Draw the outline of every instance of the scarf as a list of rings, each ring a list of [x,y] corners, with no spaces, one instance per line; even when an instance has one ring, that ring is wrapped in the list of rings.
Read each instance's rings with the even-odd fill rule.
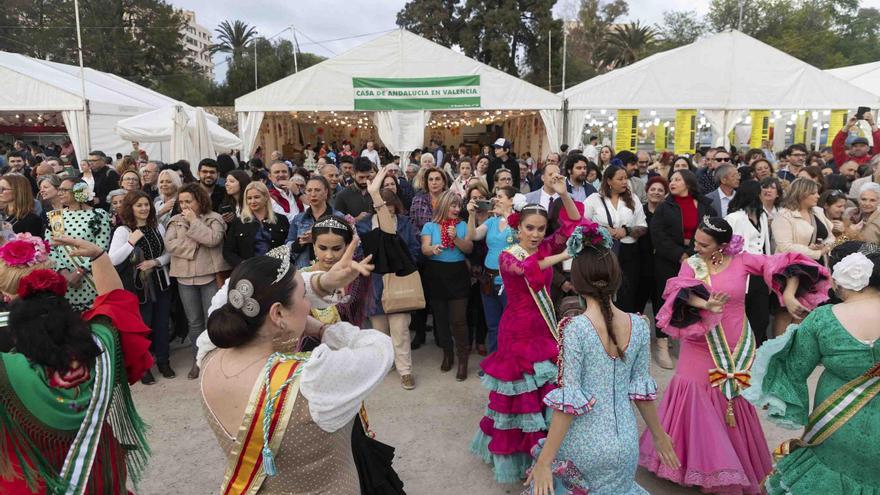
[[[443,248],[448,248],[450,249],[455,248],[454,238],[449,233],[450,228],[455,228],[458,222],[458,219],[448,219],[440,222],[441,246]]]

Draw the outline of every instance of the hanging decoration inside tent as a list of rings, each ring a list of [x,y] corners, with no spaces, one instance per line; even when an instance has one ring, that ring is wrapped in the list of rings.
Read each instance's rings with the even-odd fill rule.
[[[807,143],[808,121],[808,114],[802,110],[798,112],[795,124],[794,139],[793,143]]]
[[[770,110],[753,110],[750,112],[751,122],[751,131],[749,145],[752,148],[760,148],[763,142],[769,139],[770,123]]]
[[[675,129],[674,140],[675,146],[674,151],[676,155],[687,154],[691,155],[695,153],[696,149],[696,110],[677,110],[675,120]]]
[[[666,151],[668,144],[668,133],[669,129],[667,125],[654,125],[655,141],[655,151],[660,152]]]
[[[839,131],[845,127],[848,116],[848,110],[832,110],[830,116],[828,127],[828,131],[826,136],[825,145],[830,146],[834,138],[839,132]]]
[[[639,110],[618,110],[617,115],[617,133],[615,139],[615,151],[628,150],[632,152],[637,152],[638,128],[638,124]]]

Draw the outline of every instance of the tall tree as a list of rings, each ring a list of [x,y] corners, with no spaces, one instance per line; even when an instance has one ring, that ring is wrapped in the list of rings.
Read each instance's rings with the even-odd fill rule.
[[[228,20],[224,20],[216,30],[218,42],[212,45],[209,49],[209,53],[213,54],[220,53],[228,53],[232,55],[233,59],[239,59],[248,46],[257,36],[256,28],[236,19],[231,25]]]
[[[663,22],[658,27],[659,39],[658,48],[662,50],[667,50],[692,43],[705,33],[707,28],[704,22],[696,12],[692,11],[663,11]]]
[[[610,28],[606,34],[603,47],[599,57],[601,64],[610,68],[617,68],[632,64],[647,55],[657,42],[657,34],[653,27],[642,25],[637,21],[633,23],[618,25]]]
[[[566,78],[566,87],[570,87],[607,70],[608,66],[603,66],[598,56],[603,51],[606,41],[606,35],[611,27],[619,22],[622,17],[628,14],[629,9],[626,0],[615,0],[603,3],[598,0],[581,0],[580,6],[574,26],[569,30]]]
[[[405,4],[402,10],[397,13],[396,22],[398,26],[418,34],[425,38],[447,47],[459,45],[459,32],[460,22],[457,16],[459,0],[411,0]]]

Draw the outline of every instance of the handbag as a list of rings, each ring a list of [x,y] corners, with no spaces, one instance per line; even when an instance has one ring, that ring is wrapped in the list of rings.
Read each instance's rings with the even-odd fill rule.
[[[382,279],[384,288],[381,299],[383,310],[386,314],[401,313],[425,309],[426,303],[419,272],[415,271],[410,274],[405,276],[398,276],[392,273],[383,275]]]

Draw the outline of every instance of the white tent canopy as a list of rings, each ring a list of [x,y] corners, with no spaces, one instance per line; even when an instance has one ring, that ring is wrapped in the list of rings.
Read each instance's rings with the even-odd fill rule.
[[[90,149],[102,150],[109,155],[118,152],[128,153],[132,145],[115,134],[115,125],[119,120],[152,110],[182,103],[173,99],[114,75],[86,68],[84,72],[86,101],[83,102],[79,67],[36,59],[13,53],[0,52],[0,112],[60,112],[78,158],[84,158]],[[164,150],[157,144],[144,146],[149,156],[163,159]],[[86,129],[86,108],[88,112],[88,129]]]
[[[654,55],[631,65],[591,79],[565,91],[568,107],[569,137],[583,129],[588,111],[592,109],[628,109],[651,110],[700,109],[724,141],[743,111],[754,109],[781,110],[822,110],[855,108],[861,105],[876,107],[880,97],[844,81],[736,30],[729,30],[697,41],[691,44]]]
[[[236,99],[235,108],[238,115],[240,133],[243,139],[243,155],[249,157],[253,149],[265,112],[322,111],[355,111],[352,77],[414,78],[480,75],[480,107],[466,110],[539,110],[547,130],[550,147],[558,150],[562,102],[559,96],[405,30],[395,30],[358,47]],[[380,137],[387,148],[394,153],[424,145],[424,123],[430,120],[430,111],[395,111],[375,111],[374,118]]]
[[[241,147],[241,139],[217,124],[217,117],[206,113],[201,107],[193,109],[179,104],[158,109],[121,120],[116,125],[116,132],[122,140],[144,143],[166,142],[170,144],[170,161],[184,159],[195,165],[202,158],[215,156]]]
[[[876,95],[880,96],[880,61],[826,70],[826,72],[842,79],[857,87]],[[865,107],[870,105],[861,105]]]

